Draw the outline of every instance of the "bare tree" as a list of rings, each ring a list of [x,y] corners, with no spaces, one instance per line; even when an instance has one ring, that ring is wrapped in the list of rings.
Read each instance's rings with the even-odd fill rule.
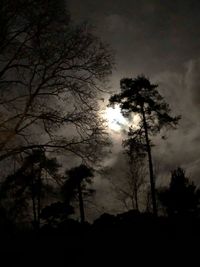
[[[136,151],[131,139],[129,138],[124,140],[122,144],[124,148],[123,154],[119,161],[121,163],[115,165],[115,167],[108,169],[106,174],[111,184],[113,191],[115,199],[120,202],[125,209],[128,210],[134,209],[139,211],[143,210],[144,192],[146,188],[147,178],[146,180],[147,174],[147,168],[145,160],[145,156],[139,155]]]
[[[91,33],[90,27],[86,24],[75,26],[71,23],[69,15],[66,11],[64,1],[50,0],[22,0],[18,1],[10,0],[6,1],[2,0],[0,6],[0,30],[1,34],[0,47],[0,92],[1,96],[0,107],[0,161],[31,149],[38,148],[50,151],[58,151],[63,150],[76,155],[86,161],[95,160],[99,154],[93,152],[107,143],[107,139],[103,121],[98,114],[99,109],[97,99],[101,89],[111,71],[112,63],[112,54],[109,48]]]
[[[142,207],[143,193],[146,183],[146,167],[144,163],[140,160],[139,160],[135,157],[130,159],[128,155],[127,158],[127,170],[124,174],[123,178],[119,178],[116,182],[112,178],[111,181],[112,185],[116,195],[116,197],[123,205],[127,210],[133,209],[140,210],[140,202]]]
[[[145,183],[146,169],[144,159],[145,159],[145,155],[142,149],[141,148],[141,143],[136,142],[136,140],[132,138],[132,128],[130,128],[128,134],[128,138],[122,142],[125,149],[125,152],[127,156],[129,169],[128,175],[126,179],[129,187],[129,196],[131,200],[133,208],[137,210],[139,210],[139,194],[141,190],[141,188],[146,182]]]

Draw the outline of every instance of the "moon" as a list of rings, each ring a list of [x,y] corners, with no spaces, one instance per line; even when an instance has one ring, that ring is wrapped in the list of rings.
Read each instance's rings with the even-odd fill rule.
[[[108,126],[109,129],[115,132],[119,132],[123,129],[128,130],[128,128],[132,126],[132,127],[137,128],[139,124],[140,118],[138,114],[135,114],[133,115],[131,120],[126,119],[122,114],[119,105],[117,105],[113,108],[111,107],[107,107],[104,114],[104,118],[106,119]]]
[[[105,118],[107,121],[109,129],[110,129],[116,132],[119,132],[122,128],[127,127],[129,123],[128,123],[127,119],[124,118],[122,114],[119,106],[117,105],[116,104],[115,108],[109,107],[106,108],[105,113]]]

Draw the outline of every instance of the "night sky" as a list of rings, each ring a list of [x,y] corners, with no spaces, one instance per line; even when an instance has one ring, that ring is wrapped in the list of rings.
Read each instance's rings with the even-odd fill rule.
[[[199,27],[200,23],[200,2],[196,0],[185,1],[181,0],[169,1],[148,0],[138,1],[127,1],[109,0],[96,1],[88,0],[84,1],[78,0],[68,1],[73,20],[87,20],[96,27],[96,33],[114,49],[116,60],[116,69],[111,77],[111,86],[113,90],[118,91],[120,79],[124,77],[135,77],[139,74],[143,73],[153,82],[159,84],[159,90],[166,99],[172,108],[173,114],[182,116],[179,129],[175,131],[168,132],[166,141],[155,140],[155,144],[160,146],[154,149],[154,154],[155,160],[159,162],[160,169],[168,171],[180,164],[187,169],[188,174],[193,179],[200,181],[200,172],[199,168],[200,158],[200,139],[199,135],[200,125],[199,119],[200,111],[200,96],[199,89],[200,65],[200,31]]]

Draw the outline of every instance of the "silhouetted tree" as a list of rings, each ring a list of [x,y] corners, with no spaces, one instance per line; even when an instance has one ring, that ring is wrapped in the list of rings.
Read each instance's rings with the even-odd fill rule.
[[[8,210],[11,217],[15,220],[21,216],[22,220],[27,220],[28,213],[32,208],[33,220],[33,225],[36,230],[40,227],[40,215],[42,207],[41,203],[41,199],[44,200],[47,195],[53,192],[53,184],[57,183],[60,178],[57,173],[58,169],[60,166],[57,162],[55,158],[47,158],[44,152],[36,149],[33,153],[26,157],[22,163],[22,166],[13,174],[8,176],[5,180],[1,185],[0,194],[1,200],[1,204]]]
[[[84,200],[83,197],[86,196],[91,195],[95,191],[87,188],[87,184],[91,184],[91,178],[93,177],[93,173],[92,169],[83,164],[79,166],[66,171],[68,178],[64,184],[62,189],[65,200],[66,203],[70,203],[77,195],[78,197],[79,207],[80,213],[80,217],[81,223],[84,223],[85,221]]]
[[[197,215],[198,209],[199,209],[200,197],[200,191],[193,182],[189,181],[189,178],[186,177],[185,172],[182,168],[178,167],[178,168],[172,171],[171,174],[171,179],[170,184],[168,188],[161,188],[158,192],[158,196],[161,203],[166,209],[169,216],[174,215],[188,215],[190,214]]]
[[[53,188],[53,184],[49,181],[52,180],[57,183],[59,182],[60,178],[57,173],[60,166],[55,158],[48,158],[42,150],[35,150],[30,156],[26,158],[29,170],[27,168],[27,176],[30,175],[31,180],[30,191],[31,189],[31,194],[33,209],[34,220],[34,224],[36,228],[40,228],[40,216],[42,207],[41,206],[41,199],[43,196],[43,200],[47,194],[49,190],[53,191],[52,186]]]
[[[42,209],[40,217],[45,221],[46,221],[49,226],[52,226],[57,225],[68,219],[69,215],[73,214],[74,212],[74,210],[72,206],[67,203],[58,201],[59,202],[50,203],[52,204],[48,205]]]
[[[132,209],[140,210],[139,209],[139,199],[138,201],[139,193],[141,188],[145,183],[145,165],[144,163],[145,155],[141,142],[133,138],[133,132],[134,132],[133,128],[130,128],[128,133],[128,137],[125,141],[124,139],[122,144],[125,150],[125,154],[127,155],[129,168],[128,176],[124,179],[126,179],[128,183],[128,187],[126,191],[127,193],[127,197],[131,198],[132,205]]]
[[[32,149],[63,150],[89,161],[95,160],[99,153],[93,153],[94,150],[101,149],[107,142],[107,137],[104,130],[104,124],[98,113],[99,108],[97,100],[99,96],[101,85],[105,85],[107,76],[111,73],[112,61],[112,54],[108,46],[104,45],[97,37],[92,34],[92,30],[87,23],[79,25],[73,25],[63,0],[2,0],[0,4],[0,89],[1,93],[0,110],[0,161],[13,155],[25,152]]]
[[[127,211],[128,210],[132,209],[139,210],[140,208],[140,204],[142,204],[141,199],[142,201],[143,190],[145,190],[146,180],[145,181],[146,173],[146,168],[144,160],[145,160],[145,153],[142,151],[139,152],[136,143],[131,141],[132,140],[128,132],[128,138],[122,142],[124,149],[123,154],[125,155],[124,159],[125,159],[124,163],[122,164],[123,170],[121,166],[122,175],[120,176],[118,175],[116,180],[115,174],[110,176],[110,181],[114,190],[115,195],[117,200],[121,202]],[[130,129],[129,133],[132,130]]]
[[[138,135],[139,135],[142,145],[147,153],[148,157],[149,167],[150,180],[152,199],[153,212],[157,215],[157,209],[155,191],[155,184],[151,151],[151,141],[150,137],[156,134],[164,127],[172,127],[174,128],[177,124],[180,117],[172,117],[169,115],[170,111],[169,105],[165,102],[163,97],[159,93],[156,89],[158,85],[151,84],[149,80],[143,76],[139,76],[135,79],[125,78],[120,81],[121,93],[111,96],[110,101],[110,105],[114,106],[115,104],[119,104],[123,115],[129,117],[133,114],[138,114],[140,117],[139,129],[134,132],[135,137],[138,141]]]

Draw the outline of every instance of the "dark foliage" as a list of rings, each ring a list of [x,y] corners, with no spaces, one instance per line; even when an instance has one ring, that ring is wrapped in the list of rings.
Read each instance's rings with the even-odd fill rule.
[[[83,164],[80,165],[80,166],[72,168],[72,169],[66,171],[67,179],[62,187],[62,192],[64,199],[66,203],[71,203],[72,200],[76,199],[76,197],[78,198],[80,214],[80,219],[83,224],[85,221],[84,200],[84,196],[88,196],[92,195],[95,191],[94,190],[87,187],[88,184],[91,184],[91,178],[93,177],[93,173],[92,169]]]
[[[53,183],[57,183],[58,177],[57,173],[60,166],[55,158],[48,158],[43,151],[39,150],[35,150],[21,162],[21,165],[16,172],[6,177],[6,178],[1,184],[0,190],[0,194],[1,206],[6,210],[7,216],[11,221],[15,222],[26,222],[32,219],[34,226],[39,225],[40,218],[40,214],[42,207],[42,200],[48,196],[53,194]]]
[[[166,209],[167,213],[171,216],[172,215],[190,216],[189,215],[193,216],[197,216],[198,215],[200,200],[200,191],[193,182],[189,181],[189,180],[185,175],[185,171],[181,168],[180,167],[171,172],[171,179],[170,184],[168,188],[163,188],[158,191],[158,196],[162,204]]]
[[[40,218],[44,220],[49,225],[53,226],[57,225],[56,226],[64,221],[68,218],[68,216],[74,213],[74,211],[73,207],[66,203],[59,202],[55,202],[47,206],[41,211]]]

